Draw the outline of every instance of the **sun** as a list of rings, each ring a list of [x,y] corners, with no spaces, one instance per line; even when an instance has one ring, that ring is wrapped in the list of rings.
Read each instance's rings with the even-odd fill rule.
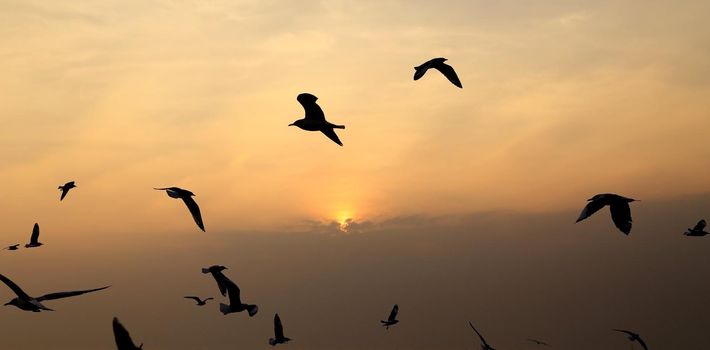
[[[342,211],[337,215],[337,219],[336,221],[340,224],[339,229],[343,232],[348,232],[348,229],[353,219],[352,218],[352,213],[348,211]]]

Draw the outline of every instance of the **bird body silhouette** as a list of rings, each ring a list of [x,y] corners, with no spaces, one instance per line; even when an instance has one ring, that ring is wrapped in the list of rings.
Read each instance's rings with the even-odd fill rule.
[[[616,329],[612,329],[615,331],[627,334],[628,335],[628,339],[632,342],[636,341],[637,342],[642,346],[644,350],[648,350],[648,348],[644,341],[643,341],[638,333],[636,333],[626,330]]]
[[[391,326],[398,323],[400,321],[396,319],[398,313],[398,309],[399,309],[397,304],[395,304],[392,309],[389,315],[387,320],[381,320],[382,326],[386,328],[386,330]]]
[[[38,223],[34,223],[33,230],[30,238],[30,242],[27,244],[25,244],[25,248],[32,248],[40,246],[44,244],[38,241],[40,231]]]
[[[274,338],[269,338],[268,343],[273,346],[280,344],[284,344],[291,340],[291,339],[284,336],[284,333],[282,323],[278,314],[276,313],[274,317]]]
[[[200,229],[205,233],[205,229],[201,214],[199,207],[192,197],[195,196],[193,192],[177,187],[169,187],[165,188],[153,188],[156,190],[165,190],[168,196],[172,198],[178,199],[182,199],[185,204],[189,210],[195,222]]]
[[[343,145],[334,129],[345,129],[345,125],[339,125],[333,124],[327,121],[323,112],[319,105],[316,102],[318,98],[310,93],[302,93],[297,96],[297,100],[303,107],[305,111],[305,115],[303,119],[296,120],[288,126],[296,126],[301,129],[309,131],[320,131],[338,145],[343,146]]]
[[[118,350],[138,350],[143,348],[143,344],[136,346],[131,338],[129,333],[115,316],[112,323],[114,336],[117,347]]]
[[[9,302],[4,304],[6,306],[11,305],[16,307],[25,311],[39,312],[43,310],[50,311],[55,311],[41,304],[44,301],[70,297],[101,290],[108,288],[109,286],[93,289],[76,291],[52,293],[37,297],[32,297],[25,293],[21,288],[8,278],[0,274],[0,281],[4,282],[17,296]]]
[[[527,340],[534,343],[538,345],[545,346],[549,346],[549,344],[547,343],[536,339],[528,338]]]
[[[706,221],[703,219],[698,222],[693,228],[688,228],[688,231],[685,232],[684,235],[689,236],[704,236],[710,234],[704,230],[706,226]]]
[[[12,250],[10,251],[18,250],[18,248],[20,244],[15,244],[8,246],[2,249],[5,250]]]
[[[469,320],[469,324],[472,329],[473,329],[480,339],[481,343],[481,349],[484,350],[496,350],[488,344],[484,338],[477,330]]]
[[[61,190],[60,202],[61,201],[65,198],[70,189],[77,187],[74,181],[70,181],[63,185],[58,187],[59,190]]]
[[[590,201],[589,202],[582,211],[576,222],[579,222],[591,216],[605,206],[609,206],[613,222],[621,232],[627,235],[630,233],[632,226],[632,218],[629,203],[637,200],[628,198],[615,194],[605,193],[607,194],[598,194],[587,200]]]
[[[211,297],[209,297],[205,299],[200,299],[199,297],[195,296],[186,296],[183,298],[190,299],[191,299],[195,301],[197,306],[202,306],[206,305],[207,301],[212,300],[214,299]]]
[[[454,69],[448,64],[444,63],[448,59],[439,57],[432,59],[424,63],[419,66],[414,67],[415,73],[413,79],[416,81],[423,77],[427,71],[431,68],[433,68],[439,71],[452,83],[459,88],[463,88],[463,87]]]

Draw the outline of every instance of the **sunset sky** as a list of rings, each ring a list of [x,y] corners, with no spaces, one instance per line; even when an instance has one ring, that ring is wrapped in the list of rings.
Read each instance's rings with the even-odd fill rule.
[[[206,1],[44,1],[0,0],[0,179],[2,186],[0,245],[25,243],[35,221],[42,227],[43,248],[0,253],[0,271],[35,294],[112,284],[111,290],[54,303],[57,313],[35,314],[0,307],[1,336],[10,349],[114,349],[109,321],[116,315],[147,349],[267,349],[273,312],[280,312],[292,342],[286,349],[473,349],[477,342],[465,325],[468,318],[480,327],[494,347],[523,349],[527,337],[544,338],[567,349],[629,349],[623,337],[608,330],[627,327],[648,335],[650,349],[698,348],[710,322],[709,241],[682,237],[682,231],[710,213],[710,3],[706,1],[268,1],[220,0]],[[213,263],[229,266],[227,272],[262,309],[253,320],[242,314],[222,316],[214,304],[196,310],[181,295],[218,296],[214,282],[198,270]],[[616,231],[605,209],[586,222],[572,225],[587,198],[606,191],[633,197],[634,229],[628,238]],[[304,91],[315,94],[329,121],[347,126],[339,132],[344,148],[321,135],[286,126],[305,113],[295,97]],[[184,205],[151,188],[170,186],[192,190],[201,208],[207,232],[198,231]],[[434,57],[447,57],[465,86],[459,90],[434,70],[415,83],[412,68]],[[400,303],[402,323],[385,333],[377,325],[395,303]],[[78,185],[61,204],[56,187],[72,179]],[[0,301],[12,299],[11,291],[0,284]],[[26,338],[28,326],[47,336]],[[349,218],[348,233],[338,227]]]

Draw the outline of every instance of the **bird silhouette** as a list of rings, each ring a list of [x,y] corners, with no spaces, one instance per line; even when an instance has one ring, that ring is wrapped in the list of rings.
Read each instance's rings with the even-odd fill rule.
[[[472,329],[473,329],[480,339],[481,343],[481,349],[484,350],[496,350],[488,344],[484,338],[477,330],[469,320],[469,324]]]
[[[613,222],[620,231],[627,235],[630,233],[632,226],[632,221],[630,208],[628,203],[636,201],[635,199],[627,198],[619,195],[606,193],[608,194],[598,194],[587,200],[590,201],[589,202],[582,211],[576,222],[579,222],[587,218],[605,206],[609,206]]]
[[[395,304],[392,309],[389,315],[387,320],[381,320],[382,326],[383,326],[387,329],[392,325],[396,324],[400,321],[396,319],[398,312],[399,308],[397,304]]]
[[[628,335],[628,339],[632,342],[636,341],[637,342],[642,346],[644,350],[648,350],[648,348],[644,341],[643,341],[638,333],[636,333],[626,330],[616,329],[612,329],[615,331],[627,334]]]
[[[218,286],[225,286],[226,288],[229,300],[229,305],[220,302],[219,310],[225,315],[238,312],[247,311],[250,317],[254,316],[258,311],[258,305],[246,304],[241,301],[240,294],[240,290],[238,286],[221,272],[212,273],[217,281]]]
[[[202,268],[202,273],[204,274],[211,273],[218,286],[220,292],[223,296],[227,296],[227,285],[225,282],[226,277],[222,273],[222,271],[227,269],[227,267],[220,265],[213,265],[207,268]]]
[[[16,244],[8,246],[4,248],[2,249],[4,250],[18,250],[18,248],[20,244]]]
[[[547,343],[536,339],[528,338],[527,340],[534,343],[538,345],[545,346],[549,346],[549,344]]]
[[[684,235],[689,236],[704,236],[710,234],[704,230],[706,226],[706,220],[702,219],[692,228],[688,228],[688,231],[684,233]]]
[[[205,306],[208,300],[213,300],[213,298],[211,297],[209,297],[203,300],[196,296],[186,296],[183,298],[189,299],[193,299],[196,303],[197,306]]]
[[[136,346],[131,338],[129,333],[115,316],[112,323],[114,336],[117,347],[118,350],[135,350],[142,349],[143,345]]]
[[[303,130],[312,131],[320,131],[337,144],[341,146],[344,146],[333,129],[345,129],[345,125],[336,125],[329,122],[325,119],[325,115],[320,107],[316,102],[318,98],[310,93],[302,93],[297,96],[297,100],[303,107],[305,111],[305,118],[297,120],[288,126],[296,126]]]
[[[172,198],[178,199],[182,199],[185,204],[189,210],[195,222],[204,233],[205,229],[199,207],[192,197],[196,195],[190,191],[186,190],[176,187],[169,187],[167,188],[153,188],[156,190],[165,190],[168,196]]]
[[[291,339],[284,336],[284,333],[282,323],[278,314],[276,313],[274,317],[274,334],[275,334],[274,338],[269,338],[268,343],[273,346],[280,344],[284,344],[290,341]]]
[[[415,81],[423,77],[427,71],[431,68],[437,69],[439,71],[452,83],[459,88],[463,88],[463,87],[454,69],[449,64],[443,63],[448,60],[445,58],[434,58],[424,63],[419,66],[414,67],[415,71],[414,77],[413,77]]]
[[[32,248],[40,246],[44,244],[38,241],[40,231],[38,223],[35,223],[33,227],[32,233],[30,238],[30,242],[27,244],[25,244],[25,248]]]
[[[4,282],[17,296],[9,302],[4,304],[5,306],[12,305],[23,310],[28,311],[39,312],[43,310],[50,311],[55,311],[49,308],[48,308],[42,304],[43,301],[52,300],[76,296],[105,289],[111,286],[107,286],[94,289],[75,291],[51,293],[38,297],[31,297],[12,281],[3,275],[0,274],[0,281]]]
[[[60,197],[60,201],[62,201],[65,197],[69,191],[71,189],[77,187],[74,181],[70,181],[63,185],[58,187],[58,189],[62,192]]]

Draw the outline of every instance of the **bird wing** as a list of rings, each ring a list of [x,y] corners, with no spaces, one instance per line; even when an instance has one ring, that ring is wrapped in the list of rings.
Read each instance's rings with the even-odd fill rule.
[[[225,281],[227,278],[220,272],[211,272],[211,273],[217,284],[221,294],[224,296],[228,295],[227,294],[227,287]]]
[[[327,129],[322,129],[321,132],[327,136],[329,138],[336,143],[341,146],[344,146],[335,132],[334,129],[330,128],[325,128]]]
[[[455,71],[451,66],[447,64],[442,62],[442,63],[434,65],[432,67],[438,70],[452,83],[456,86],[462,89],[462,85]]]
[[[113,322],[113,329],[115,340],[118,350],[132,350],[139,349],[133,342],[131,338],[129,333],[118,320],[118,319],[114,317]]]
[[[587,204],[582,211],[576,221],[577,222],[581,221],[589,217],[598,211],[605,206],[605,205],[604,201],[598,200],[592,200],[587,203]]]
[[[67,194],[69,190],[67,187],[61,187],[61,191],[62,191],[60,198],[60,201],[62,201],[65,197]]]
[[[418,80],[424,76],[427,71],[430,67],[430,62],[432,61],[428,61],[423,64],[417,67],[415,67],[415,73],[413,79],[414,81]]]
[[[630,207],[627,202],[615,202],[610,205],[611,216],[617,228],[627,235],[630,233],[632,226],[632,221]]]
[[[275,338],[278,339],[283,339],[284,335],[282,323],[278,314],[275,314],[274,321],[274,326]]]
[[[38,243],[38,239],[40,232],[38,223],[35,223],[32,232],[30,242],[31,243],[35,244]]]
[[[644,349],[644,350],[648,350],[647,346],[644,341],[639,337],[641,336],[637,336],[636,339],[639,343]]]
[[[469,323],[470,327],[474,330],[479,337],[483,344],[484,345],[488,347],[489,346],[483,337],[477,330],[469,320]]]
[[[24,299],[27,300],[32,299],[29,295],[24,292],[21,288],[12,281],[6,277],[4,275],[0,274],[0,281],[4,282],[20,299]]]
[[[636,334],[630,331],[618,329],[612,329],[615,331],[624,333],[630,336],[634,336]]]
[[[240,297],[240,290],[238,286],[232,281],[221,273],[218,274],[221,275],[222,282],[226,288],[231,306],[241,305],[242,303]]]
[[[325,121],[324,113],[320,107],[316,102],[317,98],[313,95],[305,93],[297,95],[297,101],[301,104],[305,111],[305,119],[312,120]]]
[[[181,198],[188,208],[195,222],[199,228],[203,231],[205,231],[204,225],[202,219],[199,207],[192,197],[190,196],[185,196]]]
[[[388,321],[393,321],[395,320],[398,313],[398,306],[399,305],[395,304],[392,309],[390,314],[388,318]]]
[[[195,296],[184,296],[184,298],[188,299],[192,299],[199,303],[200,301],[201,303],[201,299],[199,297]]]
[[[99,288],[86,290],[77,291],[61,292],[46,294],[35,299],[41,302],[45,300],[52,300],[70,297],[81,295],[87,293],[98,291],[111,287],[109,286]]]
[[[693,229],[693,231],[703,231],[706,226],[706,222],[703,218],[703,220],[700,220]]]

